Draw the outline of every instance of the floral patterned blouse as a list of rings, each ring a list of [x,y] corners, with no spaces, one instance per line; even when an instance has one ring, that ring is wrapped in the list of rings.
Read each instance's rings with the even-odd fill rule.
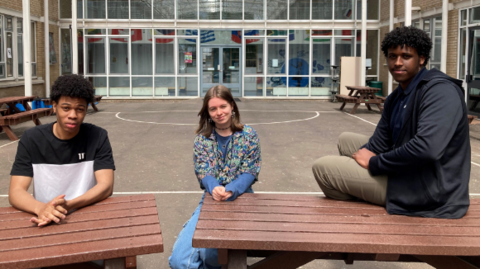
[[[242,132],[235,132],[232,137],[227,149],[227,155],[224,161],[222,150],[216,140],[214,130],[208,138],[199,133],[194,140],[194,157],[195,173],[200,183],[201,188],[204,188],[201,182],[204,177],[209,175],[217,179],[220,184],[225,185],[238,178],[238,176],[244,173],[248,173],[253,175],[257,181],[261,166],[261,152],[259,139],[254,129],[245,124]]]

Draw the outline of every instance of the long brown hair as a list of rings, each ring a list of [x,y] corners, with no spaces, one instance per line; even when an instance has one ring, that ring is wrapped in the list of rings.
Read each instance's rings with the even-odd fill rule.
[[[231,122],[231,129],[233,133],[243,130],[243,124],[240,123],[240,114],[238,108],[234,99],[229,89],[222,85],[216,85],[208,90],[204,98],[203,106],[198,114],[200,116],[199,125],[195,133],[197,134],[201,134],[206,137],[210,136],[215,126],[213,120],[209,122],[210,116],[208,110],[208,104],[211,99],[217,97],[222,99],[228,102],[233,108],[235,114]]]

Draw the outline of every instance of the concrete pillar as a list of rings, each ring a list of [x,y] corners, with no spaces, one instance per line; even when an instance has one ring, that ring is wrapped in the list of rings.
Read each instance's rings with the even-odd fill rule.
[[[78,74],[78,48],[77,27],[77,0],[72,0],[72,9],[71,7],[72,13],[71,37],[72,47],[72,74]]]
[[[44,41],[45,47],[44,51],[45,55],[45,89],[46,97],[50,97],[50,65],[49,34],[49,19],[48,0],[44,0]]]
[[[394,0],[390,0],[390,12],[389,27],[389,31],[392,31],[393,29],[394,11]],[[390,95],[392,93],[393,87],[392,82],[393,84],[393,78],[388,69],[388,95]],[[386,67],[388,68],[388,66]]]
[[[441,47],[441,68],[440,68],[442,72],[446,73],[447,59],[447,52],[448,24],[448,9],[449,1],[447,0],[443,0],[442,11],[442,26]],[[434,27],[436,26],[431,26]]]
[[[412,23],[412,0],[405,0],[405,21],[404,25],[406,26],[410,26]]]
[[[367,27],[367,0],[362,0],[362,15],[361,42],[361,86],[366,86],[366,55]]]
[[[25,87],[25,96],[32,96],[32,77],[31,54],[31,33],[30,10],[30,0],[22,0],[23,16],[23,62],[24,75]]]

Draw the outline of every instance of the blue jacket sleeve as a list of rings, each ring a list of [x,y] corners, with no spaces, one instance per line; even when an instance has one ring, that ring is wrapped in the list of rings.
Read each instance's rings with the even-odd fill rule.
[[[442,157],[448,144],[453,136],[465,112],[461,103],[462,101],[457,90],[454,86],[442,83],[432,87],[424,94],[419,110],[419,116],[416,135],[409,141],[403,145],[390,151],[378,155],[371,158],[369,162],[369,169],[372,175],[388,174],[406,169],[411,169],[439,159]]]
[[[204,177],[201,182],[202,184],[211,195],[213,190],[213,189],[218,186],[220,186],[220,185],[216,179],[213,177],[208,175]]]
[[[231,182],[225,186],[225,191],[232,191],[233,195],[226,201],[232,201],[236,199],[237,197],[241,195],[251,186],[255,179],[255,176],[252,175],[247,173],[242,173],[244,174],[239,175],[237,179]]]

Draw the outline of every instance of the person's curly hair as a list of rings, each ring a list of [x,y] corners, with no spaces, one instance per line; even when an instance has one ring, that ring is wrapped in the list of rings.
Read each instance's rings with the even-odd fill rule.
[[[419,56],[425,56],[425,61],[423,66],[426,66],[430,58],[430,54],[432,47],[432,43],[431,39],[426,32],[420,29],[416,28],[412,26],[405,26],[401,27],[398,27],[387,34],[383,40],[381,45],[381,49],[386,57],[388,57],[388,48],[395,48],[399,46],[403,47],[405,45],[416,49]]]
[[[50,97],[51,101],[56,101],[54,102],[58,104],[59,99],[63,96],[78,98],[82,98],[86,100],[87,104],[92,103],[94,96],[93,85],[88,80],[83,77],[79,75],[71,74],[73,75],[63,75],[58,78],[53,85]]]

